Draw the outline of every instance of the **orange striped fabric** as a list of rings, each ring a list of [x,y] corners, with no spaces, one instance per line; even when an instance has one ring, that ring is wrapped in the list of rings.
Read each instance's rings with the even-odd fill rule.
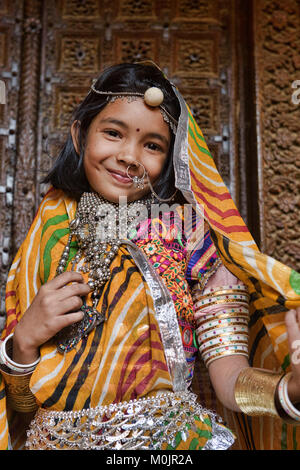
[[[148,287],[128,251],[122,245],[111,266],[112,277],[105,285],[97,308],[105,315],[106,321],[78,343],[76,348],[64,354],[58,354],[54,340],[50,340],[40,348],[41,360],[31,377],[30,387],[41,407],[53,410],[76,410],[129,400],[154,394],[158,391],[172,390],[173,386],[167,367],[158,324],[154,314],[153,301]],[[7,309],[7,322],[3,334],[3,338],[10,333],[31,303],[40,286],[55,276],[57,265],[68,238],[69,221],[73,219],[76,211],[76,203],[65,197],[61,191],[51,190],[44,199],[26,238],[15,259],[8,277],[6,305]],[[190,431],[187,442],[176,439],[176,448],[201,448],[211,436],[211,422],[208,416],[202,421],[197,421],[197,431]],[[2,388],[0,398],[1,416],[5,425],[2,432],[1,449],[7,447],[8,434],[4,388]],[[14,426],[14,419],[10,428],[12,441],[16,443],[16,448],[22,445],[20,436],[13,432],[20,433],[20,424]],[[77,250],[76,242],[72,242],[69,262]],[[91,305],[90,294],[87,298],[87,304]],[[67,269],[71,269],[70,262]]]
[[[187,126],[187,146],[182,150],[188,153],[191,189],[210,227],[211,238],[224,265],[237,277],[247,285],[250,295],[250,365],[273,370],[290,370],[290,363],[286,329],[284,322],[284,312],[300,306],[300,274],[272,258],[260,252],[239,213],[222,179],[217,170],[202,133],[188,108]],[[240,448],[273,449],[294,449],[300,447],[300,429],[269,418],[252,418],[234,414],[223,408],[216,400],[210,398],[213,394],[208,383],[202,383],[203,376],[195,375],[196,388],[206,387],[207,407],[214,404],[238,436],[236,446],[240,445]]]

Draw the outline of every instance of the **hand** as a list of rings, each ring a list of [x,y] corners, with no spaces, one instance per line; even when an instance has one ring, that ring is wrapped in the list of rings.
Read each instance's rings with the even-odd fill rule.
[[[285,321],[287,329],[290,354],[292,376],[289,381],[288,388],[288,392],[290,400],[295,403],[300,403],[300,306],[296,309],[290,310],[286,313]]]
[[[84,283],[81,274],[72,271],[63,273],[42,286],[38,292],[32,303],[23,316],[15,329],[13,340],[13,359],[17,362],[25,364],[33,362],[39,356],[39,347],[55,335],[59,331],[65,327],[83,319],[83,312],[79,310],[83,303],[81,297],[87,295],[90,291],[90,287]]]

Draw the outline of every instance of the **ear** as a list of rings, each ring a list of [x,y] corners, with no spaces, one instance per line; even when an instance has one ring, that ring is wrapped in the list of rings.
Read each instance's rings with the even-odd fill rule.
[[[71,126],[71,134],[74,147],[78,155],[80,154],[79,147],[79,135],[80,121],[76,121],[78,120],[74,121],[73,122]]]

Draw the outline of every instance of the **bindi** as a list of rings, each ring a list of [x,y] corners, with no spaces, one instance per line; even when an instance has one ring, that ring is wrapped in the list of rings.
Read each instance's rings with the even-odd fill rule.
[[[138,132],[141,130],[138,128],[135,130]]]

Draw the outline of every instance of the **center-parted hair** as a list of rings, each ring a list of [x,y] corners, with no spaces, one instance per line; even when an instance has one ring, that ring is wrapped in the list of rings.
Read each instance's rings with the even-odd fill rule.
[[[99,95],[91,90],[75,111],[71,121],[77,123],[78,139],[78,153],[75,149],[70,131],[65,143],[48,175],[43,179],[43,183],[51,183],[55,188],[62,189],[70,196],[78,200],[83,192],[92,190],[86,177],[83,164],[87,134],[91,123],[98,114],[109,102],[106,95]],[[94,85],[97,90],[116,92],[132,92],[143,93],[150,87],[159,87],[164,94],[163,106],[175,119],[179,120],[180,106],[171,84],[164,76],[160,69],[152,65],[132,64],[124,63],[107,68],[98,78]],[[174,190],[175,179],[173,165],[173,157],[174,135],[170,130],[171,140],[169,152],[160,178],[155,185],[155,191],[162,198],[170,197]]]

